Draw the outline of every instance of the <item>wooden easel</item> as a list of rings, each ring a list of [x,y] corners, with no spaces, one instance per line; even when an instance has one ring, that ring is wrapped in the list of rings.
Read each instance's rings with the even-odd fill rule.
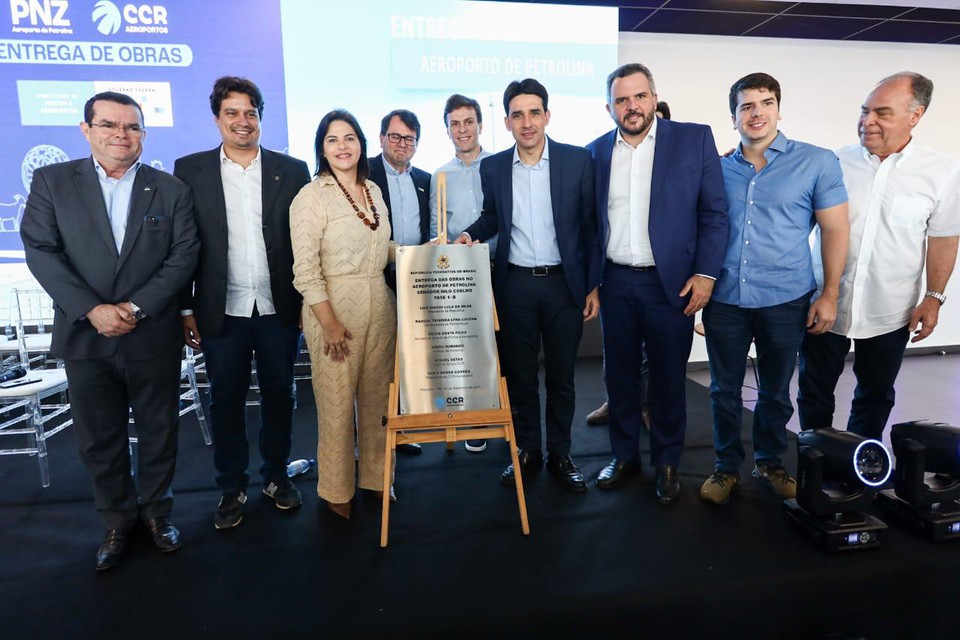
[[[515,440],[514,428],[505,378],[500,375],[499,356],[496,357],[500,408],[468,411],[454,411],[407,415],[399,414],[399,343],[396,350],[393,380],[389,386],[389,402],[386,420],[387,431],[383,491],[381,535],[380,545],[383,549],[388,543],[390,499],[394,454],[397,444],[445,442],[450,451],[456,442],[472,439],[505,439],[510,445],[521,526],[524,536],[530,533],[519,461]],[[440,173],[438,177],[438,244],[447,244],[446,205],[446,174]],[[494,330],[499,331],[498,319],[494,307]]]

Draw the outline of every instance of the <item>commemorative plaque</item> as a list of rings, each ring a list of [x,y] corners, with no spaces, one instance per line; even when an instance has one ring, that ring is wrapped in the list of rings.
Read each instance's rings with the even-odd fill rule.
[[[500,408],[498,386],[493,304],[488,246],[440,245],[397,246],[398,341],[399,363],[399,398],[401,415]]]

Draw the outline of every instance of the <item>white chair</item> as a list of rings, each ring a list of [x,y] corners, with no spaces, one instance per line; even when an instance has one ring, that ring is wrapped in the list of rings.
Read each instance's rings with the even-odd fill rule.
[[[185,356],[181,363],[181,405],[179,416],[182,417],[191,411],[195,411],[204,441],[206,445],[211,445],[212,441],[203,410],[197,380],[197,353],[189,347],[185,347]]]
[[[0,436],[27,437],[27,447],[0,448],[0,455],[37,455],[42,487],[49,487],[50,479],[46,440],[71,425],[73,421],[69,416],[70,406],[66,399],[68,386],[65,371],[61,368],[45,368],[50,345],[46,328],[52,318],[52,302],[43,290],[22,290],[12,289],[11,294],[11,310],[17,335],[16,341],[5,340],[3,351],[10,354],[5,360],[6,365],[23,367],[27,373],[23,379],[31,382],[7,388],[0,388]],[[51,403],[46,399],[60,393],[61,402]],[[37,327],[38,333],[27,333],[27,328]],[[41,353],[32,357],[30,353]]]
[[[198,364],[197,352],[189,347],[185,347],[185,355],[181,362],[181,387],[179,416],[182,417],[192,411],[196,412],[197,419],[199,424],[204,442],[208,446],[212,444],[212,439],[204,414],[197,382],[197,370],[202,367],[202,363]],[[136,475],[137,465],[136,461],[138,438],[136,434],[134,417],[131,410],[129,417],[129,448],[133,474]]]

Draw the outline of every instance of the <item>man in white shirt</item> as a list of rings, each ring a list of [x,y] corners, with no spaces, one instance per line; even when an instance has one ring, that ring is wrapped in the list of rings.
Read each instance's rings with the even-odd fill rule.
[[[242,518],[248,480],[249,454],[245,419],[252,361],[255,356],[261,405],[259,444],[263,492],[282,511],[299,507],[303,498],[286,475],[295,403],[294,366],[299,349],[301,297],[293,286],[292,257],[288,206],[310,178],[305,162],[260,147],[263,97],[254,83],[244,78],[228,77],[217,79],[209,102],[223,142],[218,148],[177,159],[174,173],[192,188],[201,247],[198,268],[180,303],[186,345],[203,350],[211,393],[210,412],[218,484],[223,494],[213,520],[218,531],[238,526]]]
[[[439,176],[445,173],[447,202],[447,238],[453,240],[480,216],[483,200],[480,172],[481,160],[493,154],[482,149],[479,137],[482,131],[482,113],[479,103],[475,100],[459,94],[452,94],[446,102],[443,117],[447,132],[455,148],[454,158],[436,170],[430,183],[430,238],[436,237],[438,229],[437,210],[437,187]],[[466,451],[477,453],[486,450],[486,440],[472,439],[465,442]],[[487,241],[490,257],[495,254],[497,243],[497,235]]]
[[[640,371],[644,347],[650,362],[651,463],[655,468],[654,494],[659,504],[673,505],[680,495],[679,465],[686,428],[686,368],[693,339],[694,315],[708,303],[723,259],[728,234],[727,206],[721,168],[710,127],[656,118],[657,93],[651,70],[639,63],[628,63],[613,71],[607,78],[607,110],[617,127],[587,145],[595,162],[599,236],[605,259],[600,292],[612,459],[597,476],[596,485],[603,490],[619,489],[640,472],[640,426],[642,422]]]
[[[850,248],[840,286],[836,324],[828,334],[806,334],[801,352],[798,405],[801,427],[807,429],[832,426],[835,406],[835,388],[852,341],[856,342],[854,368],[857,383],[847,430],[871,438],[880,439],[895,401],[894,385],[908,340],[915,343],[928,337],[936,327],[939,311],[946,299],[944,292],[956,260],[960,230],[960,162],[915,143],[911,133],[929,107],[934,83],[918,73],[902,72],[882,80],[863,103],[859,123],[860,144],[837,150],[849,198]],[[925,277],[925,291],[920,287]]]

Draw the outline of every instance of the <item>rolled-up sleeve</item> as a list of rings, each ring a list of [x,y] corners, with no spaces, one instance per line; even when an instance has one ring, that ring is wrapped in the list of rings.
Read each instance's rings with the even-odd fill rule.
[[[291,236],[294,258],[294,287],[301,293],[305,305],[310,306],[329,300],[321,262],[321,246],[327,222],[327,211],[322,200],[321,191],[317,183],[313,182],[302,189],[292,203],[290,210],[290,222]]]

